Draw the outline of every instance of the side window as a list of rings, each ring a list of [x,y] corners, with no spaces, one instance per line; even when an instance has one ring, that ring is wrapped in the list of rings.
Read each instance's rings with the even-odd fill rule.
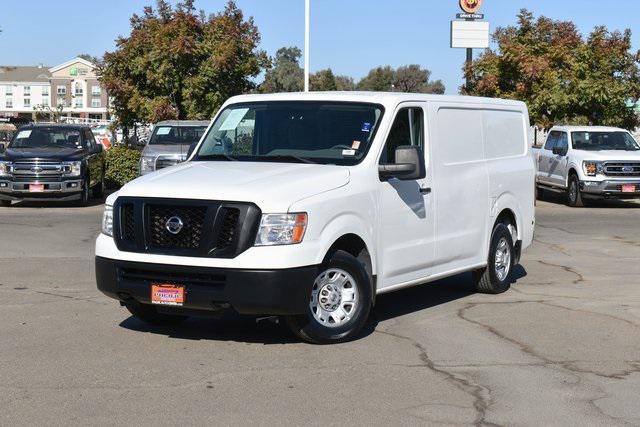
[[[560,133],[555,131],[550,133],[545,144],[544,149],[547,150],[551,151],[556,143],[556,142],[558,138],[558,133]]]
[[[409,145],[421,147],[424,151],[424,114],[422,108],[407,108],[400,110],[397,114],[386,142],[385,147],[380,158],[380,164],[391,164],[395,163],[395,151],[397,147]]]
[[[568,149],[568,137],[566,132],[563,132],[558,135],[558,139],[556,143],[556,146],[560,147],[566,150]]]

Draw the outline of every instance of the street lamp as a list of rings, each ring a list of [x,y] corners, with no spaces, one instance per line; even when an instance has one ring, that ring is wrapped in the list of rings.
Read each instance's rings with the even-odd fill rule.
[[[304,91],[309,93],[309,45],[310,23],[310,0],[305,0],[305,36],[304,59]]]

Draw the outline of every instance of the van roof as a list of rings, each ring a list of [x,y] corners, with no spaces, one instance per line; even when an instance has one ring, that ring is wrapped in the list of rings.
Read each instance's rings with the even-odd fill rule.
[[[613,132],[620,131],[627,132],[627,130],[620,128],[615,127],[599,126],[568,126],[562,125],[564,126],[554,126],[550,131],[580,132]]]
[[[494,98],[488,98],[454,95],[442,95],[415,93],[387,92],[330,91],[332,92],[298,92],[267,94],[256,94],[235,96],[229,99],[226,104],[233,103],[237,103],[267,101],[333,101],[377,103],[388,106],[402,102],[421,101],[461,102],[470,103],[498,105],[510,105],[520,107],[525,107],[524,102],[519,101]]]

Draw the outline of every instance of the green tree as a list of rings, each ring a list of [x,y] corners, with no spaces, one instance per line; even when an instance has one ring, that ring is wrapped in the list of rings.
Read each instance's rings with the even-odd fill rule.
[[[356,89],[356,85],[353,78],[352,78],[348,76],[341,75],[339,75],[335,77],[336,89],[339,91],[352,91]]]
[[[357,86],[359,90],[375,91],[391,91],[421,93],[433,93],[442,94],[446,90],[442,80],[430,81],[431,71],[423,68],[416,64],[411,64],[394,69],[390,66],[378,67],[373,69],[359,82]]]
[[[97,65],[98,64],[100,63],[100,59],[99,58],[86,53],[81,53],[83,54],[76,55],[80,58],[90,62]]]
[[[294,92],[298,92],[304,90],[304,71],[299,64],[302,53],[300,49],[296,47],[283,47],[278,50],[272,61],[273,66],[266,72],[264,82],[259,86],[259,91],[263,93]]]
[[[552,20],[543,16],[536,18],[528,10],[520,10],[517,25],[497,29],[492,37],[499,47],[485,51],[473,64],[471,72],[471,85],[469,91],[462,87],[462,92],[474,95],[518,99],[528,103],[532,123],[547,128],[557,123],[576,124],[612,125],[632,128],[638,125],[638,118],[628,106],[629,101],[636,101],[640,96],[640,52],[631,52],[631,32],[610,32],[604,27],[597,27],[585,40],[572,22]]]
[[[131,32],[129,36],[118,38],[116,51],[105,53],[103,62],[98,67],[99,78],[113,100],[111,104],[120,122],[127,127],[136,122],[155,122],[165,119],[209,119],[228,97],[249,91],[255,87],[253,80],[269,62],[266,54],[257,48],[260,37],[252,18],[245,19],[241,10],[230,0],[222,12],[206,16],[204,12],[196,13],[193,0],[182,0],[174,8],[166,0],[158,0],[156,8],[145,7],[142,16],[134,14],[131,19]]]
[[[329,69],[321,70],[314,74],[310,75],[310,91],[337,91],[337,86],[336,77],[330,68]]]

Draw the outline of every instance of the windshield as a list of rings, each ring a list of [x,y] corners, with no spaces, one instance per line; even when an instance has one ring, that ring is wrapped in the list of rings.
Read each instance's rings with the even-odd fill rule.
[[[609,132],[572,132],[572,145],[573,149],[590,151],[611,150],[636,151],[640,150],[640,146],[629,133],[622,131],[611,131]]]
[[[9,145],[10,148],[51,148],[82,149],[81,145],[80,130],[60,127],[39,127],[37,128],[18,131]]]
[[[383,106],[361,103],[291,101],[277,101],[232,105],[221,112],[202,143],[195,160],[285,161],[290,162],[350,165],[360,162],[366,154],[373,139],[383,113]]]
[[[170,145],[174,144],[187,145],[198,142],[206,130],[207,126],[179,126],[161,125],[155,127],[152,135],[148,144],[155,145]]]

